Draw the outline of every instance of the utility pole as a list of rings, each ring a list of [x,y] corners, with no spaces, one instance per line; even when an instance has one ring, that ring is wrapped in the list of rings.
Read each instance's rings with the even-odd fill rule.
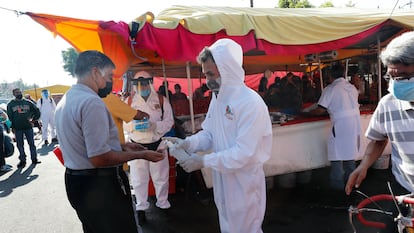
[[[250,7],[253,8],[254,7],[253,4],[253,0],[250,0]]]
[[[412,0],[409,1],[409,2],[398,7],[400,8],[400,9],[406,6],[407,5],[411,6],[410,7],[411,10],[412,4]]]

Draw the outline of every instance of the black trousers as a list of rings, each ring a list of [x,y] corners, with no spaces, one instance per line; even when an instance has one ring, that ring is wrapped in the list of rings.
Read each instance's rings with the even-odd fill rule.
[[[82,170],[76,170],[66,169],[65,181],[67,196],[70,203],[76,211],[79,218],[82,223],[84,233],[138,233],[133,206],[128,179],[121,167],[117,168],[105,168]],[[122,181],[124,189],[120,186]]]

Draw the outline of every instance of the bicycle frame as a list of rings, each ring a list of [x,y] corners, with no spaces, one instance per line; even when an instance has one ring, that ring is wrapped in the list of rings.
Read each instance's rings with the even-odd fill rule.
[[[397,205],[405,204],[410,205],[410,211],[409,215],[413,209],[411,206],[414,202],[413,194],[406,195],[400,196],[395,196],[387,194],[381,194],[367,197],[359,203],[356,207],[350,206],[348,210],[350,223],[355,233],[356,230],[353,224],[353,215],[356,215],[357,219],[364,225],[369,227],[380,228],[385,228],[386,226],[384,223],[367,220],[363,215],[363,212],[374,212],[388,215],[392,216],[392,212],[382,210],[380,206],[375,203],[381,201],[393,201]],[[410,233],[414,233],[414,229],[413,227],[414,223],[414,219],[409,216],[403,216],[398,208],[399,214],[394,220],[397,224],[400,233],[402,233],[404,228]],[[367,204],[368,205],[372,203],[378,207],[376,208],[366,208]]]

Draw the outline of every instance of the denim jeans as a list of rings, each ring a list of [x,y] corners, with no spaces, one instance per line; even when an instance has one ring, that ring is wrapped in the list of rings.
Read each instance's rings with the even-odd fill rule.
[[[19,160],[25,162],[26,160],[26,155],[24,149],[24,136],[25,136],[30,148],[31,160],[33,161],[37,160],[37,155],[36,148],[34,142],[34,135],[33,130],[31,127],[30,129],[18,130],[15,131],[15,135],[16,139],[17,147],[19,151]]]
[[[330,182],[331,188],[338,190],[344,190],[346,182],[347,182],[349,176],[355,168],[356,167],[355,162],[354,160],[348,160],[346,161],[330,161],[331,166],[330,175]]]
[[[3,126],[4,125],[0,124],[0,167],[4,165],[5,165],[5,160],[4,143],[4,135]]]

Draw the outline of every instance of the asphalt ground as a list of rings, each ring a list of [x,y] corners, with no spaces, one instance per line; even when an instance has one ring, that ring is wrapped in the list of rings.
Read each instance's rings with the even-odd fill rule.
[[[35,166],[30,164],[30,158],[25,168],[17,168],[18,160],[18,154],[17,147],[14,156],[5,159],[7,163],[13,166],[13,170],[5,173],[0,173],[0,233],[78,233],[82,232],[81,225],[74,211],[67,200],[64,185],[64,169],[52,152],[56,144],[43,145],[38,138],[36,142],[39,159],[42,163]],[[348,209],[350,202],[342,192],[335,192],[329,189],[328,182],[329,168],[313,169],[309,183],[293,183],[292,187],[288,188],[280,182],[281,177],[267,178],[268,189],[267,196],[267,207],[263,227],[264,233],[323,233],[338,232],[353,233],[352,227],[349,223]],[[212,190],[204,187],[197,174],[193,174],[189,177],[178,169],[176,192],[169,197],[172,207],[167,211],[163,211],[154,206],[155,201],[153,197],[150,198],[151,207],[147,212],[147,221],[142,227],[143,233],[209,233],[220,232],[218,222],[217,211],[213,201]],[[368,195],[383,193],[388,193],[386,182],[393,178],[389,169],[370,169],[366,180],[360,190]],[[357,232],[378,232],[378,230],[362,226],[356,221]]]

